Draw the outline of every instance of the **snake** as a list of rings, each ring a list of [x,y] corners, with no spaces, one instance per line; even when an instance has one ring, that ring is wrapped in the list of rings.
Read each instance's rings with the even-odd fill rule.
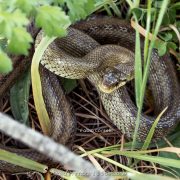
[[[43,95],[47,110],[51,120],[51,132],[50,136],[56,141],[62,144],[68,145],[72,141],[76,128],[76,120],[71,103],[61,86],[58,76],[73,79],[82,79],[87,78],[96,88],[101,99],[103,106],[114,125],[125,135],[127,139],[132,139],[135,128],[138,109],[132,99],[127,90],[126,83],[134,79],[135,47],[135,31],[127,21],[112,17],[94,17],[79,22],[71,26],[67,30],[68,32],[66,37],[58,38],[51,43],[45,51],[41,60],[40,71]],[[162,110],[167,109],[160,119],[155,129],[153,137],[154,142],[169,134],[177,125],[180,119],[180,88],[179,83],[174,65],[168,53],[159,57],[157,50],[153,49],[151,56],[151,62],[150,66],[148,84],[152,92],[152,97],[154,100],[155,111],[153,116],[149,116],[143,113],[140,116],[140,122],[137,140],[144,141],[154,122],[157,117]],[[50,166],[54,165],[52,160],[32,149],[21,149],[9,147],[1,144],[0,148],[10,151],[39,162],[48,164]],[[28,170],[19,166],[13,165],[4,161],[0,161],[0,170],[6,172],[14,173],[15,172],[23,172]],[[36,39],[36,46],[39,44],[43,34],[41,30]],[[141,53],[143,57],[144,38],[141,36]]]

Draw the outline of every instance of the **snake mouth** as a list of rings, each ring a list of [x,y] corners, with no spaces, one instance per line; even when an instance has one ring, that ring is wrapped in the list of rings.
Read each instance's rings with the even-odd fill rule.
[[[123,86],[129,81],[133,79],[134,75],[133,70],[129,72],[130,71],[120,71],[122,70],[115,68],[117,67],[109,67],[105,69],[101,78],[102,78],[98,85],[99,88],[101,92],[107,93],[111,93],[119,88]]]
[[[119,88],[123,86],[128,82],[126,81],[121,81],[121,82],[116,84],[113,86],[109,86],[103,83],[100,83],[98,86],[101,92],[108,93],[108,94],[111,93]]]

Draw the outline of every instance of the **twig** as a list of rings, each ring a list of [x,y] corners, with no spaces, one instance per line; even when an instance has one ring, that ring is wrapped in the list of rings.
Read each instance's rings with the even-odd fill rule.
[[[106,175],[105,173],[97,171],[93,165],[87,161],[86,161],[69,150],[64,146],[56,143],[48,137],[41,134],[40,133],[21,124],[4,114],[0,112],[0,131],[2,131],[6,134],[20,141],[44,154],[58,162],[62,163],[65,166],[67,166],[78,173],[83,176],[89,177],[89,179],[96,180],[111,180],[111,178],[107,176]]]

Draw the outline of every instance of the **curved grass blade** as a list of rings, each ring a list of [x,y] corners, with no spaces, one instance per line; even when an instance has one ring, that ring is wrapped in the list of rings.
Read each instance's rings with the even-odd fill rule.
[[[151,140],[153,136],[155,129],[161,117],[167,109],[167,106],[158,116],[155,120],[147,136],[143,145],[142,150],[144,150],[148,148],[150,143],[151,143]]]
[[[22,78],[17,81],[15,85],[11,88],[10,93],[10,103],[12,112],[14,117],[20,122],[24,124],[29,125],[28,117],[29,115],[28,103],[29,95],[30,86],[31,82],[30,75],[30,70],[29,70],[23,74]]]
[[[132,158],[133,158],[146,161],[157,163],[162,165],[167,166],[178,168],[180,168],[180,161],[178,160],[173,159],[169,158],[159,157],[155,156],[145,155],[142,154],[137,151],[138,152],[134,151],[117,151],[113,153],[113,154],[117,154]],[[107,156],[108,152],[107,152],[102,152],[105,153]],[[112,151],[110,152],[112,153]]]
[[[23,157],[11,152],[9,152],[5,150],[0,149],[0,160],[2,160],[12,164],[20,166],[28,169],[31,170],[37,171],[42,173],[46,173],[48,168],[47,166],[39,163],[30,159]]]
[[[96,153],[94,153],[93,156],[97,157],[106,161],[117,166],[118,167],[119,167],[129,172],[136,173],[140,174],[138,173],[141,173],[137,171],[130,168],[115,161],[100,154]]]
[[[45,104],[43,99],[41,83],[39,72],[39,64],[43,54],[46,49],[50,43],[54,41],[55,37],[50,38],[46,36],[47,37],[42,38],[41,42],[40,43],[36,49],[34,54],[33,56],[31,68],[31,69],[32,87],[34,100],[36,109],[38,116],[40,124],[45,135],[50,133],[50,128],[51,126],[48,114],[46,110]]]

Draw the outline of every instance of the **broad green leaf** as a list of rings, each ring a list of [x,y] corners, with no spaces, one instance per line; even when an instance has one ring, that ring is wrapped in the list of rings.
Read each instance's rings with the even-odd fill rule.
[[[159,43],[158,50],[159,57],[160,56],[164,56],[162,55],[166,54],[167,50],[167,42],[161,42],[163,43]]]
[[[26,26],[29,22],[29,20],[27,18],[25,13],[24,13],[19,9],[16,10],[11,14],[12,18],[13,22],[14,20],[15,25],[19,27]]]
[[[8,50],[13,53],[16,54],[22,54],[26,55],[28,54],[28,50],[30,47],[31,46],[30,43],[34,41],[33,40],[30,34],[27,32],[25,28],[19,27],[17,27],[13,29],[12,36],[10,39],[10,41],[8,45]]]
[[[65,36],[67,32],[66,30],[69,25],[70,25],[70,21],[69,18],[61,8],[57,7],[49,6],[50,5],[45,5],[37,8],[36,24],[37,26],[42,28],[46,34],[47,35],[50,37],[55,36]]]
[[[62,81],[61,81],[64,88],[66,92],[66,93],[70,93],[76,86],[77,88],[77,81],[73,79],[67,79],[63,78]]]
[[[175,2],[177,3],[172,3],[170,8],[171,8],[175,9],[180,10],[180,2]]]
[[[166,26],[171,23],[170,22],[169,16],[167,10],[165,14],[164,15],[164,16],[162,20],[162,25]]]
[[[69,13],[68,13],[72,22],[79,21],[77,20],[83,19],[92,12],[95,7],[95,1],[93,0],[66,0],[67,5],[69,9]]]
[[[172,33],[168,32],[164,32],[166,33],[161,33],[159,34],[160,38],[164,40],[165,41],[170,41],[171,40],[173,36]]]
[[[173,42],[168,42],[167,44],[167,48],[170,49],[172,49],[176,51],[177,47],[177,45]]]
[[[176,10],[172,8],[168,10],[168,13],[170,24],[174,24],[176,20]]]
[[[135,8],[131,10],[133,11],[131,12],[135,13],[137,19],[139,22],[142,18],[144,14],[141,8]]]
[[[30,76],[30,72],[28,69],[28,71],[24,73],[22,77],[19,79],[18,80],[15,85],[11,88],[10,93],[10,99],[11,109],[14,117],[20,122],[24,124],[29,125],[29,117],[28,119],[29,114],[28,103],[29,98],[30,82],[31,84]]]
[[[53,0],[55,4],[64,5],[65,1],[66,0]]]
[[[26,158],[22,156],[20,156],[14,153],[9,152],[5,150],[0,149],[0,160],[2,160],[12,164],[16,165],[32,170],[37,171],[42,173],[46,173],[48,168],[47,166],[39,163],[30,159]]]
[[[5,74],[10,72],[12,69],[12,64],[11,60],[7,55],[7,54],[2,51],[0,51],[0,73],[1,73]]]
[[[176,26],[178,30],[179,32],[180,30],[180,21],[178,21],[176,22]]]
[[[0,11],[0,34],[4,35],[3,36],[7,38],[11,38],[13,29],[16,27],[21,27],[21,28],[25,26],[29,23],[29,20],[27,19],[25,14],[23,13],[18,9],[16,10],[12,13],[7,11]]]
[[[33,10],[34,10],[37,4],[37,0],[16,0],[16,6],[22,10],[24,12],[28,14]]]

